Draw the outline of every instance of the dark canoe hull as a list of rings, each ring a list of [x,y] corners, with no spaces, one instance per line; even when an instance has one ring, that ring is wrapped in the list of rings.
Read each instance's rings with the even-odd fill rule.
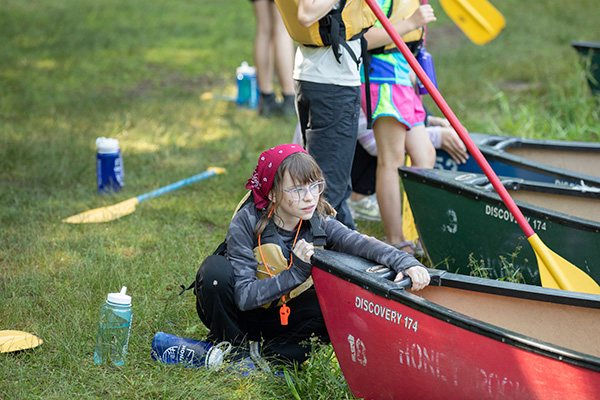
[[[400,172],[419,235],[427,251],[427,255],[436,268],[467,275],[471,274],[470,257],[478,261],[479,267],[488,268],[489,277],[496,279],[505,275],[503,257],[520,269],[527,284],[541,285],[537,261],[533,250],[516,221],[483,175],[437,170],[428,170],[402,167]],[[537,182],[501,178],[507,188],[531,226],[547,247],[581,269],[600,284],[600,194],[597,188],[581,189]],[[548,203],[546,207],[538,206],[533,202]],[[522,196],[527,202],[518,201]]]
[[[600,95],[600,42],[591,42],[573,41],[572,45],[584,59],[584,64],[587,68],[588,75],[587,78],[588,82],[593,94]]]
[[[351,390],[357,398],[374,399],[551,399],[600,399],[600,351],[596,340],[600,322],[600,296],[591,295],[482,279],[432,270],[432,285],[421,292],[411,293],[390,280],[390,275],[365,272],[373,263],[347,255],[319,249],[313,259],[313,278],[319,300],[337,358]],[[569,349],[555,342],[573,336],[573,343],[583,348],[593,346],[593,352]],[[510,329],[487,321],[486,316],[494,317],[500,322],[506,321]],[[538,330],[548,338],[543,340],[523,332],[535,334]],[[471,316],[471,311],[483,318]]]
[[[600,186],[600,143],[576,142],[567,141],[527,139],[518,137],[489,135],[476,133],[471,133],[471,137],[497,175],[571,186],[583,183],[590,186]],[[444,150],[437,151],[435,168],[465,172],[483,173],[476,161],[471,157],[466,164],[457,165]]]

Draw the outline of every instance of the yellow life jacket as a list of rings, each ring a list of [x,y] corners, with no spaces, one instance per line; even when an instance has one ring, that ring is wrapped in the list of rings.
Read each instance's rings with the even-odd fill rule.
[[[360,37],[365,31],[375,23],[376,17],[364,0],[341,0],[339,8],[332,10],[323,18],[309,27],[305,27],[300,24],[298,20],[298,0],[274,0],[280,11],[285,25],[292,39],[304,45],[323,46],[328,46],[332,44],[332,35],[341,27],[340,37],[347,41]],[[336,20],[339,24],[333,24]]]
[[[283,250],[284,245],[281,237],[278,233],[274,223],[271,220],[261,235],[261,245],[254,248],[254,255],[258,263],[257,268],[257,279],[267,279],[278,274],[287,269],[291,252],[286,259],[284,255]],[[315,248],[323,248],[326,243],[326,236],[325,232],[320,225],[318,215],[313,215],[310,221],[312,235],[306,238],[308,242],[312,242]],[[286,302],[295,297],[296,297],[308,289],[314,284],[311,276],[306,281],[285,295]],[[284,300],[280,298],[278,302],[272,301],[260,307],[267,308],[274,306],[281,306]]]
[[[364,0],[341,0],[329,13],[309,27],[302,26],[298,20],[298,0],[274,0],[278,7],[285,25],[292,39],[303,45],[312,46],[330,46],[336,60],[340,63],[341,51],[340,46],[346,48],[350,56],[359,68],[360,64],[360,55],[354,54],[347,41],[361,38],[361,52],[365,53],[367,45],[363,37],[364,33],[375,23],[376,17]]]
[[[390,0],[388,3],[387,16],[392,24],[406,19],[413,15],[414,13],[421,5],[420,0]],[[423,27],[420,27],[401,36],[402,40],[407,44],[413,53],[421,42],[423,35]],[[368,51],[372,54],[387,54],[399,51],[393,42],[385,46]],[[386,12],[384,4],[382,11]]]

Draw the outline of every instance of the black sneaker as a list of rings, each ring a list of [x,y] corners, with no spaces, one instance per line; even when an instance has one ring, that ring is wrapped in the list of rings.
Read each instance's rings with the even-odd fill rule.
[[[274,92],[269,94],[260,93],[258,105],[258,112],[260,116],[266,117],[270,117],[274,116],[279,115],[280,111],[280,104],[276,100]]]

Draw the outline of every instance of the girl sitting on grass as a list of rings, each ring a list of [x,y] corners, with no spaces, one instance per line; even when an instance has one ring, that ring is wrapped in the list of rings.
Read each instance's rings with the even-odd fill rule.
[[[322,195],[326,187],[322,172],[313,158],[298,144],[284,144],[265,151],[261,155],[255,170],[246,187],[251,191],[250,196],[237,211],[228,228],[225,255],[211,255],[202,264],[198,272],[195,287],[198,314],[203,322],[210,330],[208,340],[213,342],[228,341],[234,345],[234,361],[251,369],[265,365],[258,352],[285,362],[301,363],[307,359],[311,347],[307,340],[313,336],[328,344],[329,338],[311,278],[311,257],[317,244],[325,248],[366,258],[395,269],[397,282],[407,274],[412,280],[413,290],[420,290],[429,284],[429,272],[414,257],[376,239],[351,230],[335,219],[335,211]],[[259,341],[263,341],[263,350],[259,349]]]

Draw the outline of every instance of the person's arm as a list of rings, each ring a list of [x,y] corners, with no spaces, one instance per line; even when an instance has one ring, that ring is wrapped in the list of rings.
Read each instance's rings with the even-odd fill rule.
[[[428,4],[419,7],[409,18],[394,22],[391,20],[393,26],[400,36],[405,34],[436,20],[433,8]],[[368,43],[368,49],[372,49],[387,45],[393,41],[383,27],[371,27],[365,34],[365,38]]]
[[[237,306],[240,310],[245,311],[257,308],[272,301],[277,300],[304,282],[310,276],[311,266],[294,257],[291,267],[272,277],[260,280],[257,277],[257,261],[254,256],[253,250],[255,245],[254,229],[258,219],[247,206],[239,210],[231,222],[226,236],[227,244],[227,257],[232,265],[234,273],[234,299]]]
[[[298,5],[298,19],[299,23],[305,27],[308,27],[318,21],[328,13],[339,0],[299,0]]]
[[[469,157],[466,147],[454,129],[450,127],[441,127],[442,141],[441,148],[447,152],[453,159],[458,165],[466,163]]]
[[[325,223],[325,230],[327,234],[327,244],[333,250],[362,257],[392,268],[397,274],[394,281],[399,281],[406,275],[410,276],[412,280],[412,290],[421,290],[429,284],[430,280],[429,274],[426,268],[415,258],[411,255],[381,241],[348,228],[333,218],[326,218]]]
[[[427,119],[426,121],[428,126],[432,126],[449,127],[451,126],[450,122],[445,118],[439,117],[434,116],[428,113],[427,115]]]
[[[436,125],[430,125],[425,128],[432,143],[436,149],[444,149],[458,165],[466,163],[469,156],[464,144],[454,129],[451,127]],[[428,120],[432,120],[430,116]]]

